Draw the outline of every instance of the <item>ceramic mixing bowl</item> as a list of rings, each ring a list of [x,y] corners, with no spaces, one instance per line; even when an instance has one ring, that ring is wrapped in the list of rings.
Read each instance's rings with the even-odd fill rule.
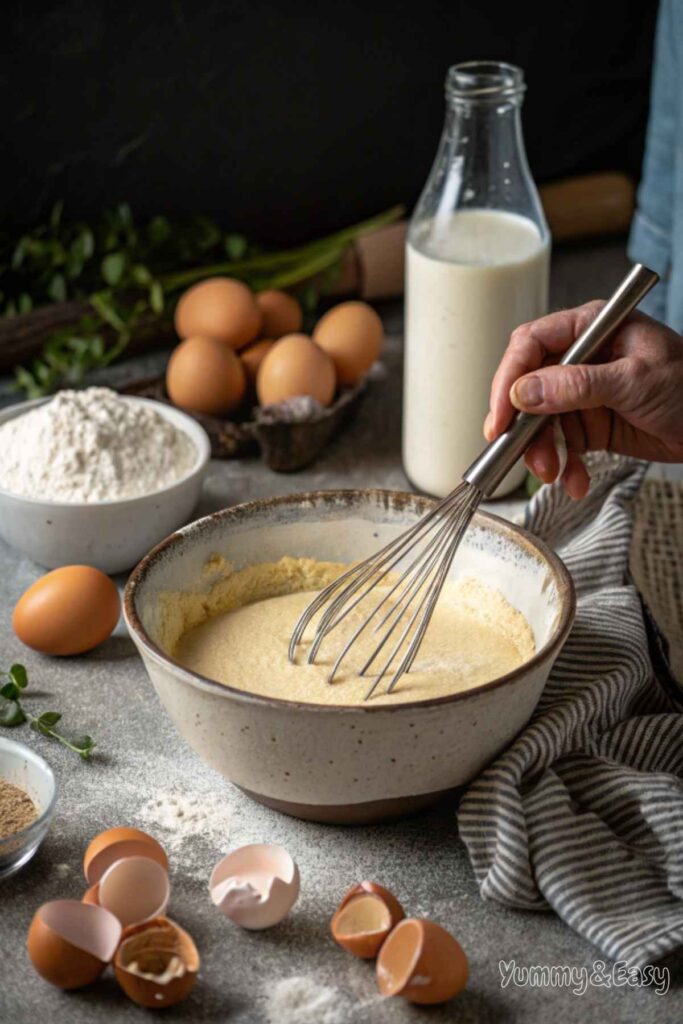
[[[190,437],[197,450],[195,464],[181,479],[153,493],[126,499],[85,503],[54,501],[22,497],[2,489],[0,480],[0,537],[47,569],[72,564],[87,564],[112,575],[130,569],[152,545],[188,520],[198,500],[210,456],[209,437],[198,422],[178,409],[142,397],[124,396],[126,401],[149,405]],[[49,399],[40,399],[11,406],[0,412],[0,424],[31,410]]]
[[[135,569],[125,590],[125,618],[160,700],[181,734],[206,762],[260,802],[290,814],[317,821],[354,824],[407,814],[466,784],[514,738],[531,716],[552,666],[568,634],[576,607],[571,579],[560,559],[546,546],[521,529],[484,512],[477,513],[452,568],[452,576],[475,575],[494,586],[525,616],[534,633],[537,654],[523,666],[474,690],[418,702],[391,705],[329,706],[262,697],[217,683],[183,667],[160,647],[159,595],[162,591],[205,590],[207,577],[201,573],[210,555],[221,554],[237,569],[255,562],[274,561],[287,554],[347,563],[368,556],[422,516],[432,504],[429,499],[399,492],[367,490],[318,492],[257,501],[223,510],[189,525],[162,542]]]

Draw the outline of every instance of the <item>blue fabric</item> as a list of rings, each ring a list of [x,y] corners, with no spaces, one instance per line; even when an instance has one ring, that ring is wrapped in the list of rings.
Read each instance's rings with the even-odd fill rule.
[[[679,0],[662,0],[659,10],[654,56],[651,101],[642,178],[638,193],[638,207],[631,230],[628,251],[633,260],[645,263],[660,274],[661,281],[641,304],[641,309],[666,323],[680,334],[683,330],[683,3]]]

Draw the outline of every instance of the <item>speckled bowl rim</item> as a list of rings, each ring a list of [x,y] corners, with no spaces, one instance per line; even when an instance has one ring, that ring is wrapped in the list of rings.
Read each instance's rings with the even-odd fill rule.
[[[327,713],[370,714],[384,712],[423,709],[470,699],[523,679],[537,666],[558,653],[567,638],[574,619],[576,604],[575,588],[569,571],[558,555],[542,541],[524,529],[492,513],[478,510],[474,517],[548,566],[557,588],[560,610],[549,639],[533,657],[514,670],[476,687],[449,695],[393,704],[363,705],[321,704],[260,695],[219,682],[189,669],[164,651],[147,635],[135,607],[136,594],[160,558],[173,546],[189,542],[211,522],[223,520],[229,523],[247,520],[253,513],[285,506],[310,506],[322,502],[342,504],[346,501],[351,510],[355,504],[381,499],[391,508],[411,504],[424,513],[435,504],[435,499],[409,492],[384,489],[336,489],[331,490],[302,492],[250,501],[225,508],[194,521],[161,541],[135,567],[126,584],[123,602],[124,621],[147,655],[173,672],[176,677],[198,689],[207,690],[222,697],[274,708]]]

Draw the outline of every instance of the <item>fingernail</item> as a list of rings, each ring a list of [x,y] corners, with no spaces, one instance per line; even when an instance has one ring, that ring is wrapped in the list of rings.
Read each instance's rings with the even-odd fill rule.
[[[514,404],[518,407],[532,407],[542,404],[543,400],[543,384],[540,378],[534,376],[523,378],[514,384],[512,389],[511,398]]]
[[[484,436],[487,440],[491,440],[492,414],[489,412],[486,417],[484,423],[483,428],[483,432]]]

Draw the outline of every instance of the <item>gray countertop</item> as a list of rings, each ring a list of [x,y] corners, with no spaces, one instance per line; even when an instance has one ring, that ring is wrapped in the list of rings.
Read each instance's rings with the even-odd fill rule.
[[[24,661],[30,674],[31,707],[56,707],[64,712],[64,725],[93,735],[99,746],[90,764],[23,728],[10,734],[36,747],[53,766],[61,786],[57,814],[49,836],[30,866],[0,885],[0,1021],[87,1024],[97,1020],[143,1021],[145,1012],[126,1000],[109,974],[89,989],[65,995],[34,974],[25,952],[25,934],[35,908],[46,899],[80,897],[85,887],[81,861],[87,841],[102,829],[119,824],[138,825],[156,834],[170,852],[173,888],[169,913],[192,933],[202,956],[201,978],[188,1001],[164,1013],[167,1020],[289,1024],[332,1020],[322,1012],[277,1017],[271,999],[281,980],[305,975],[329,990],[340,1022],[478,1021],[574,1022],[592,1019],[633,1022],[681,1020],[683,1010],[680,988],[660,997],[653,990],[588,988],[582,996],[562,988],[501,987],[499,960],[590,969],[599,953],[552,915],[515,912],[480,899],[457,828],[453,807],[445,807],[393,825],[348,829],[299,822],[256,805],[202,763],[179,738],[161,708],[131,643],[120,626],[113,638],[88,656],[55,660],[22,648],[10,629],[11,611],[20,594],[42,571],[0,544],[2,602],[0,638],[3,662]],[[393,889],[412,914],[432,917],[454,932],[468,954],[472,972],[467,990],[450,1005],[427,1011],[377,997],[372,967],[341,952],[328,937],[328,920],[340,896],[353,881],[374,878]],[[293,476],[275,476],[254,460],[211,464],[199,513],[251,498],[315,488],[370,485],[403,488],[408,486],[400,465],[400,309],[387,308],[386,379],[373,385],[356,420],[315,465]],[[231,847],[258,840],[284,843],[298,862],[302,878],[302,897],[287,921],[266,933],[246,933],[224,919],[209,902],[206,886],[212,864]],[[560,252],[554,264],[553,305],[568,305],[607,291],[624,267],[620,244]],[[106,379],[117,383],[158,366],[159,355],[116,367]],[[198,821],[171,832],[164,825],[170,810],[180,802]],[[503,508],[509,515],[520,503]]]

